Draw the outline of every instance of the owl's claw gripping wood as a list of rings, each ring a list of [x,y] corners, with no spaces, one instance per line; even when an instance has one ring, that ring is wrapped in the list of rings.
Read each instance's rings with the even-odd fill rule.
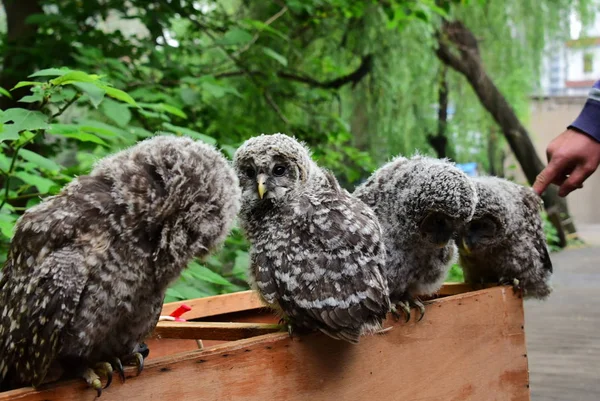
[[[97,391],[97,396],[100,397],[102,392],[102,384],[100,378],[93,369],[89,368],[87,368],[82,375],[82,377],[86,382],[89,386]]]
[[[94,369],[90,368],[86,368],[83,373],[82,377],[86,382],[89,386],[97,391],[97,396],[100,397],[103,389],[107,388],[112,384],[113,369],[110,363],[104,362],[96,364]],[[103,388],[101,382],[100,375],[106,376],[106,384]]]
[[[524,290],[520,284],[520,282],[517,278],[513,278],[512,283],[511,282],[513,289],[514,293],[518,295],[518,296],[522,298],[524,293]]]
[[[419,309],[420,313],[420,316],[417,322],[420,322],[423,318],[425,314],[425,307],[421,301],[417,298],[415,298],[410,301],[410,302]]]
[[[115,357],[114,359],[113,357],[113,365],[115,369],[118,373],[122,383],[126,382],[125,381],[125,375],[122,363],[120,359]]]
[[[522,297],[523,293],[523,289],[518,278],[513,278],[512,280],[509,278],[500,277],[498,284],[502,286],[512,286],[514,294],[518,295],[518,296]]]
[[[140,376],[138,375],[143,371],[144,363],[144,356],[139,352],[135,352],[125,358],[124,359],[125,363],[129,365],[133,365],[137,367],[137,371],[136,376]]]
[[[405,316],[405,321],[406,323],[410,321],[411,314],[410,309],[408,302],[400,302],[396,305],[401,308]],[[398,311],[395,306],[392,306],[392,313],[394,317],[398,320],[400,319],[400,315]]]

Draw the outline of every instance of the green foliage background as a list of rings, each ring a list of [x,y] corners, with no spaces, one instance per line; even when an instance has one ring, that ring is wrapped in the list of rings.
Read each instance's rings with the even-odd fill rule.
[[[576,10],[583,17],[590,14],[591,0],[573,3],[565,0],[377,1],[326,0],[245,2],[233,0],[201,1],[40,0],[44,13],[29,16],[27,23],[37,25],[35,38],[14,57],[15,44],[3,37],[0,41],[3,69],[0,75],[20,77],[16,88],[0,88],[0,97],[16,96],[20,86],[29,90],[19,102],[0,112],[0,172],[3,181],[0,196],[0,258],[4,261],[15,221],[25,209],[56,192],[74,177],[89,172],[95,160],[160,132],[189,136],[218,146],[229,157],[244,140],[259,133],[287,132],[309,143],[319,163],[335,172],[343,186],[352,188],[393,155],[419,152],[434,154],[426,139],[437,127],[437,95],[442,67],[434,55],[435,32],[442,16],[459,16],[479,38],[486,68],[523,120],[528,120],[528,99],[535,83],[546,42],[567,37],[569,12]],[[203,262],[194,261],[167,293],[167,301],[245,290],[248,244],[236,228],[220,252]],[[496,127],[462,77],[449,71],[450,99],[455,111],[447,127],[454,161],[476,161],[486,170],[490,164],[487,149],[490,134]],[[462,280],[461,271],[454,267],[448,279]],[[547,223],[549,244],[556,243],[556,234]],[[25,60],[30,71],[19,70]]]

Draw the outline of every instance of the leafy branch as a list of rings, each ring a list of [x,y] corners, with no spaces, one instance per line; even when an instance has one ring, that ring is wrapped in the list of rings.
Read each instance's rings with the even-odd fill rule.
[[[24,140],[14,149],[9,169],[5,174],[5,179],[4,196],[0,204],[0,211],[5,205],[9,199],[11,177],[14,173],[15,168],[19,153],[25,146],[34,141],[41,135],[45,133],[45,130],[40,129],[35,131],[35,134],[29,138]],[[61,107],[51,118],[56,118],[63,114],[65,111],[81,97],[81,93],[77,92],[74,96]],[[42,105],[46,105],[48,102],[49,96],[45,96]],[[30,195],[25,195],[14,199],[25,199],[25,197]]]

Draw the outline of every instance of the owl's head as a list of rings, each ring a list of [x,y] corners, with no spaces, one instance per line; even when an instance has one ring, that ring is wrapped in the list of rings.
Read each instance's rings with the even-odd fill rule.
[[[407,211],[413,218],[422,239],[434,246],[444,248],[453,237],[471,218],[474,212],[477,197],[474,185],[464,173],[451,163],[447,161],[423,156],[415,156],[404,163],[407,171],[407,195],[405,199]]]
[[[528,211],[536,213],[540,201],[538,196],[530,189],[497,177],[479,177],[473,179],[478,193],[478,201],[473,218],[460,233],[458,243],[460,252],[465,255],[499,245],[513,232],[519,229],[518,221],[522,221]]]
[[[242,199],[244,203],[255,203],[265,199],[280,200],[301,187],[316,173],[316,166],[311,157],[310,151],[306,146],[295,139],[284,134],[277,133],[270,135],[263,134],[249,139],[237,150],[234,156],[233,164],[242,188]]]
[[[173,261],[183,261],[192,256],[203,257],[222,243],[232,226],[240,207],[240,190],[237,177],[226,158],[213,146],[188,138],[169,135],[159,135],[142,141],[131,147],[99,161],[89,175],[110,183],[113,201],[118,205],[123,216],[116,219],[128,241],[135,242],[140,249],[144,249],[166,265],[171,265]]]

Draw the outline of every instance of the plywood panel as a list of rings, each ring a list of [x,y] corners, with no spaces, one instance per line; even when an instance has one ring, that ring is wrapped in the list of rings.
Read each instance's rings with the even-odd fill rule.
[[[145,371],[138,377],[130,378],[124,385],[115,379],[112,386],[103,393],[101,400],[242,400],[246,401],[283,400],[339,400],[468,401],[529,401],[527,361],[523,323],[523,304],[510,287],[497,287],[433,300],[428,304],[426,317],[420,323],[389,320],[385,324],[393,328],[385,333],[363,338],[358,345],[347,344],[316,333],[292,338],[284,333],[275,333],[215,346],[210,349],[157,359],[148,363]],[[57,401],[91,400],[94,394],[78,381],[61,383],[39,391],[24,389],[0,394],[0,400]]]

